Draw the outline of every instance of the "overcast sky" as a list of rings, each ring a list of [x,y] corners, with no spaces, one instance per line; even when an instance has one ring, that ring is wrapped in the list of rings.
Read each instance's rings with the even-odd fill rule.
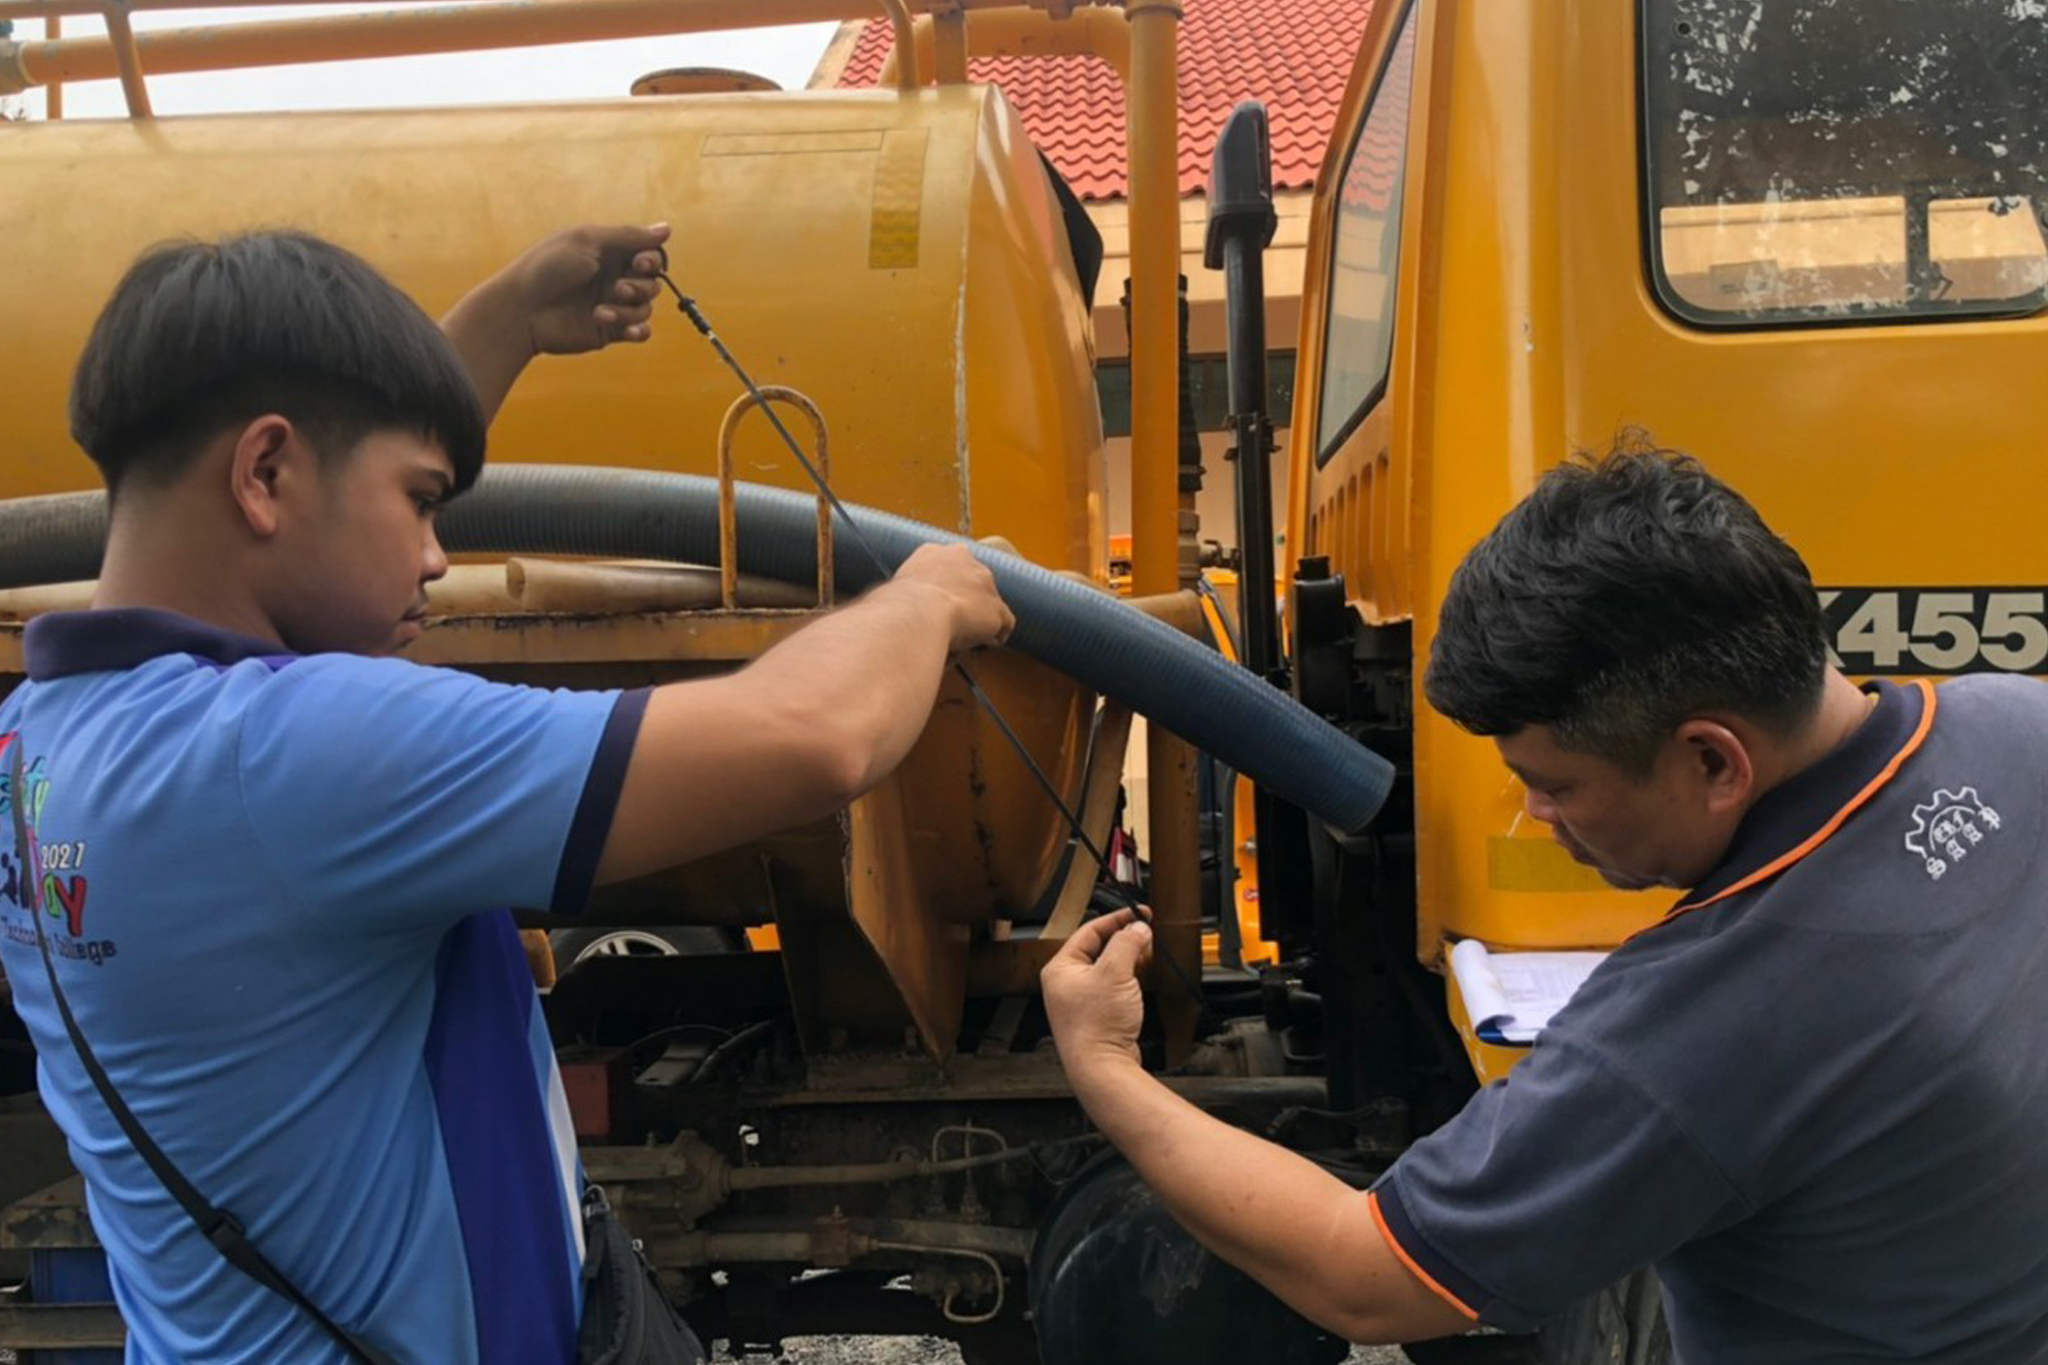
[[[151,77],[148,84],[154,109],[159,115],[260,109],[377,107],[603,97],[626,94],[634,78],[655,70],[686,66],[735,67],[765,76],[786,88],[802,88],[836,27],[830,23],[529,48]],[[376,6],[290,7],[141,13],[134,17],[137,30],[348,12]],[[66,117],[121,117],[126,112],[117,81],[107,80],[65,86]],[[97,19],[66,18],[64,36],[103,31]],[[42,37],[38,20],[17,22],[17,39]],[[29,115],[40,118],[44,105],[39,91],[24,99]]]

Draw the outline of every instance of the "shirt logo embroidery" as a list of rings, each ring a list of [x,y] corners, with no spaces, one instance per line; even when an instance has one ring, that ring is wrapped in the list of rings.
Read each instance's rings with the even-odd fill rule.
[[[1983,801],[1972,785],[1953,790],[1939,787],[1927,802],[1914,806],[1912,827],[1904,837],[1905,848],[1920,858],[1929,879],[1940,880],[1955,863],[1961,862],[1982,843],[1987,833],[1999,830],[2003,824],[1999,812]]]

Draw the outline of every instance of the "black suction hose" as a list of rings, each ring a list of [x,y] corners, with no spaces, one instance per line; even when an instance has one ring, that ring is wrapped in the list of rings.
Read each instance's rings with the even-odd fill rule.
[[[98,577],[107,525],[105,494],[92,491],[0,501],[0,589],[89,580]]]
[[[1089,586],[953,533],[877,510],[850,508],[867,541],[892,571],[922,543],[965,543],[991,571],[1018,621],[1008,645],[1125,704],[1344,833],[1356,833],[1370,821],[1387,797],[1392,766],[1262,680],[1178,631]],[[639,470],[574,466],[509,465],[487,468],[474,489],[448,505],[438,525],[449,552],[567,554],[717,563],[717,484],[707,477]],[[0,588],[96,577],[105,531],[104,499],[97,493],[0,502]],[[816,582],[816,501],[808,495],[740,483],[737,494],[739,571],[798,584]],[[842,532],[835,540],[835,582],[849,595],[878,581],[866,552]]]

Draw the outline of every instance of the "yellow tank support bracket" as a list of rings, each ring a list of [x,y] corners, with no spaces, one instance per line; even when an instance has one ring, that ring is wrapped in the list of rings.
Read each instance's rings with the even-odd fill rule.
[[[759,388],[760,402],[751,394],[742,394],[728,409],[721,423],[718,445],[721,600],[726,611],[738,609],[737,535],[734,464],[734,437],[745,412],[780,401],[800,410],[810,422],[814,436],[813,467],[827,488],[831,479],[827,426],[817,405],[799,390],[783,385],[764,385]],[[819,608],[829,608],[833,603],[833,532],[831,506],[822,491],[817,499],[817,587]]]

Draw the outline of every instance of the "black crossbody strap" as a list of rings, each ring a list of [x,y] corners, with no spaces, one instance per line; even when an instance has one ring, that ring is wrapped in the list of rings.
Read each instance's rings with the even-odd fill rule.
[[[396,1365],[395,1361],[332,1320],[254,1247],[241,1224],[230,1214],[209,1203],[155,1143],[119,1095],[78,1026],[59,983],[43,923],[38,851],[28,831],[24,807],[27,800],[21,736],[13,737],[9,797],[17,855],[17,877],[30,913],[54,1003],[85,1071],[135,1151],[222,1257],[251,1279],[296,1305],[326,1332],[353,1360],[369,1365]]]

